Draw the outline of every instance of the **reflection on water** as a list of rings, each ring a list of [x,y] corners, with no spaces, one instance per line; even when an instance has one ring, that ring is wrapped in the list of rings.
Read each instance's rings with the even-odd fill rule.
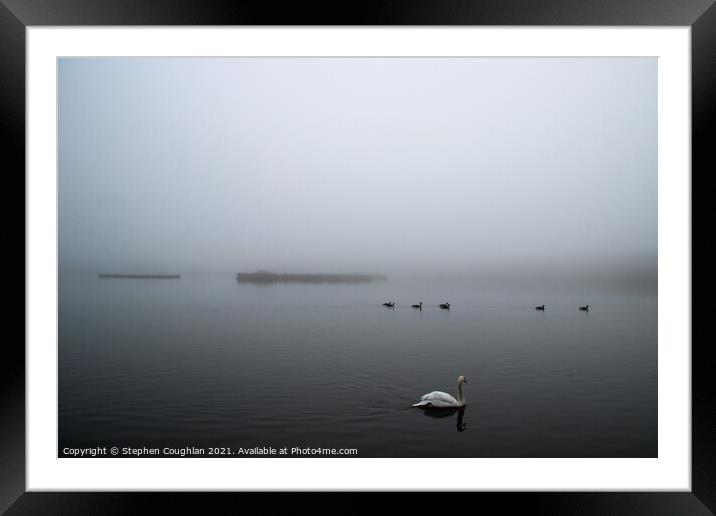
[[[364,284],[280,284],[268,287],[237,283],[233,277],[186,277],[173,281],[149,280],[111,280],[61,275],[59,301],[59,447],[128,446],[296,446],[358,448],[360,457],[648,457],[657,455],[657,299],[653,296],[595,294],[588,290],[486,288],[459,281],[393,281]],[[459,373],[470,379],[468,396],[472,418],[466,432],[465,409],[441,414],[425,411],[421,418],[410,405],[429,388],[450,392]],[[385,300],[396,300],[395,309],[383,308]],[[422,312],[409,306],[423,299]],[[449,298],[451,311],[437,307]],[[576,309],[589,303],[588,314]],[[546,303],[544,313],[533,307]]]
[[[423,412],[425,416],[436,419],[443,419],[455,415],[457,412],[457,432],[463,432],[466,428],[466,423],[464,423],[464,415],[467,407],[453,408],[435,408],[427,407],[419,409]]]

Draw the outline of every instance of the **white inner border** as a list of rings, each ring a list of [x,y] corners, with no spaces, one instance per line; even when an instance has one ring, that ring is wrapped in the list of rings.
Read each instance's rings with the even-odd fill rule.
[[[389,490],[691,490],[691,338],[690,207],[691,169],[690,28],[504,27],[281,28],[243,27],[122,28],[28,27],[27,32],[27,276],[26,327],[27,389],[27,490],[167,490],[352,489]],[[283,459],[57,459],[57,300],[56,61],[59,56],[96,56],[632,56],[658,56],[658,220],[659,240],[658,459],[498,459],[492,458],[450,459],[293,458]]]

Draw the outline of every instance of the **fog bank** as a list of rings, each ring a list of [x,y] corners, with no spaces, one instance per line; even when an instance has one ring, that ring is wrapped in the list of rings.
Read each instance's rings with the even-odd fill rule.
[[[182,59],[64,58],[59,63],[59,248],[61,269],[102,272],[215,273],[262,270],[304,273],[339,273],[352,272],[494,278],[595,276],[656,287],[657,223],[657,64],[654,58],[272,58]]]

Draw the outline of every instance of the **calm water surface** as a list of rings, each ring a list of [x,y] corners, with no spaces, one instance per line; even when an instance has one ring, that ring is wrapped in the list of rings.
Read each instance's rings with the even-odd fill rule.
[[[596,294],[584,291],[546,291],[488,288],[462,281],[393,280],[361,285],[330,284],[258,286],[238,283],[231,277],[183,277],[179,280],[99,279],[93,275],[62,275],[59,287],[59,447],[119,446],[148,447],[290,447],[357,448],[360,457],[652,457],[657,455],[657,297],[622,294]],[[462,373],[468,378],[465,413],[436,416],[411,407],[423,393],[440,389],[456,396],[456,378]],[[382,308],[381,302],[396,299],[397,309]],[[447,313],[436,305],[448,300],[454,308]],[[589,313],[577,311],[577,305],[591,304]],[[423,312],[408,306],[423,300]],[[535,304],[547,304],[545,313],[534,310]]]

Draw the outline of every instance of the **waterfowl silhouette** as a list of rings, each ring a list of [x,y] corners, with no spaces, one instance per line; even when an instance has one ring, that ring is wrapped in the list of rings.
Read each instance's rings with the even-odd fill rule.
[[[419,304],[415,304],[411,305],[413,309],[414,308],[422,310],[422,300]]]
[[[384,302],[382,306],[392,308],[394,308],[395,304],[395,302],[386,302],[385,304]]]
[[[463,390],[463,384],[468,383],[464,376],[458,376],[458,398],[456,399],[449,394],[439,391],[434,391],[422,396],[420,401],[412,406],[422,408],[451,408],[451,409],[463,407],[465,406],[465,398]]]
[[[579,310],[584,311],[588,311],[589,309],[589,305],[587,305],[579,307]]]
[[[450,303],[446,302],[447,303],[442,303],[439,305],[441,309],[448,310],[450,310]]]
[[[544,311],[545,310],[545,306],[544,304],[540,306],[536,306],[535,309],[540,311]]]
[[[421,411],[424,416],[434,419],[442,419],[450,417],[457,413],[457,431],[461,432],[465,431],[467,426],[464,422],[464,418],[466,407],[455,407],[435,409],[428,407],[424,407],[422,411]]]

